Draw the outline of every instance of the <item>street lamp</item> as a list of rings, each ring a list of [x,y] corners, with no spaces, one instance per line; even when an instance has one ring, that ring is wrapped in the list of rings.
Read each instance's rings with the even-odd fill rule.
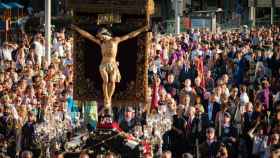
[[[216,13],[221,12],[223,12],[223,9],[222,8],[218,8],[216,11]]]
[[[182,0],[172,0],[174,8],[175,14],[175,34],[179,34],[180,32],[180,17],[182,14],[182,7],[181,9],[183,2]]]
[[[48,66],[51,62],[51,0],[45,0],[45,43],[46,41],[45,46],[45,55],[47,62]]]

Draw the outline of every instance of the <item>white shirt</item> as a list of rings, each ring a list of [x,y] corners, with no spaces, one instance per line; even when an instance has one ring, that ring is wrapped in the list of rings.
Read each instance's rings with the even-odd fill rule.
[[[19,116],[15,107],[13,104],[10,104],[9,106],[11,110],[12,114],[14,118],[14,119],[18,120],[19,118]]]
[[[39,56],[45,56],[45,51],[43,46],[40,42],[36,41],[34,41],[35,47],[35,54]]]
[[[200,50],[196,49],[192,51],[191,55],[191,59],[194,60],[194,58],[198,56],[202,56],[203,52]]]
[[[63,45],[59,42],[58,42],[54,44],[53,49],[53,50],[57,52],[59,57],[63,57],[64,55],[64,49]]]
[[[207,54],[210,58],[211,60],[213,57],[213,53],[209,48],[208,50],[204,52],[204,56],[207,56]]]
[[[63,45],[60,44],[58,48],[58,56],[60,57],[64,57],[64,49]]]
[[[249,102],[249,98],[246,92],[244,94],[243,92],[240,96],[240,101],[241,105],[244,105]]]
[[[230,93],[228,88],[227,87],[224,91],[224,93],[228,98],[230,95]],[[247,95],[247,97],[248,97],[248,96]]]
[[[168,51],[165,47],[165,49],[163,49],[163,58],[164,60],[168,60],[169,59],[168,55]]]
[[[0,49],[0,57],[1,55],[4,60],[12,61],[12,51],[15,49],[11,48],[4,48]]]
[[[63,63],[63,65],[69,65],[73,64],[73,60],[71,59],[65,59]]]
[[[256,136],[252,139],[254,140],[253,142],[253,146],[252,153],[255,154],[263,154],[261,155],[262,157],[265,153],[267,146],[268,137],[266,136],[262,137],[262,138],[258,136]]]

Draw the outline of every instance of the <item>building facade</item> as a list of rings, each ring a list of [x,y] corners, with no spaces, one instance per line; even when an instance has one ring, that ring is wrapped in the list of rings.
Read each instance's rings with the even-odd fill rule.
[[[280,0],[249,0],[248,4],[249,12],[249,20],[251,21],[252,25],[261,25],[276,24],[280,25]]]
[[[280,24],[280,0],[190,0],[191,2],[191,6],[192,10],[210,10],[219,8],[223,8],[223,12],[219,21],[219,22],[224,24],[228,22],[230,26],[235,24],[230,24],[229,22],[235,22],[235,23],[240,25],[242,24],[257,25]]]

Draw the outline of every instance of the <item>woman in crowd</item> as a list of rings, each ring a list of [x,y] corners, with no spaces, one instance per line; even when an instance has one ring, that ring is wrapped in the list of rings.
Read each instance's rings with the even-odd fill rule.
[[[191,104],[187,104],[185,111],[192,111],[194,108],[194,116],[199,115],[196,122],[201,122],[198,126],[201,132],[205,132],[207,127],[214,127],[217,138],[217,148],[209,148],[214,151],[204,152],[205,148],[196,148],[194,135],[190,134],[195,125],[192,121],[188,121],[189,113],[184,114],[187,122],[186,129],[186,144],[193,143],[193,145],[186,145],[184,152],[190,152],[194,155],[210,154],[214,157],[267,157],[272,151],[270,139],[262,139],[267,138],[275,139],[275,143],[279,144],[277,137],[279,134],[279,121],[272,118],[278,118],[279,104],[279,75],[280,66],[279,58],[280,54],[279,49],[279,42],[275,42],[279,39],[279,27],[275,26],[264,28],[256,28],[247,32],[233,31],[214,33],[208,31],[195,29],[186,33],[167,38],[163,36],[152,43],[159,46],[161,42],[169,43],[171,47],[176,47],[175,51],[171,51],[169,55],[169,63],[162,62],[161,68],[171,66],[177,63],[183,63],[182,67],[177,66],[173,66],[173,70],[167,72],[172,78],[172,83],[179,83],[179,86],[173,87],[178,93],[173,93],[170,88],[172,84],[162,84],[165,89],[171,96],[178,106],[173,104],[173,107],[179,108],[187,103],[184,102],[187,94]],[[198,143],[202,145],[206,138],[204,134],[199,134]],[[177,48],[184,48],[180,54],[184,54],[184,58],[179,58]],[[165,106],[166,103],[162,102],[158,107]],[[224,144],[219,150],[219,144]],[[257,142],[264,140],[261,145]],[[177,155],[175,153],[175,157],[182,157]],[[178,142],[174,140],[174,145]],[[152,58],[153,54],[149,57]]]
[[[175,139],[164,142],[169,144],[164,146],[166,150],[177,151],[181,154],[188,152],[195,156],[206,157],[266,157],[275,155],[276,148],[279,143],[280,121],[280,86],[279,82],[280,72],[280,46],[279,39],[280,29],[276,26],[264,28],[255,28],[247,32],[231,31],[213,33],[206,30],[195,29],[179,35],[170,35],[154,36],[149,52],[149,88],[151,92],[153,113],[162,113],[166,116],[174,116],[173,129],[182,139]],[[0,48],[0,104],[5,107],[0,106],[0,133],[10,140],[15,139],[23,145],[17,146],[15,154],[23,150],[31,150],[35,156],[38,152],[24,142],[30,140],[30,133],[26,133],[32,126],[48,120],[54,125],[60,122],[69,120],[69,126],[75,126],[77,109],[70,111],[67,107],[77,107],[68,99],[73,97],[73,56],[71,39],[62,32],[54,36],[51,63],[47,62],[44,50],[44,37],[40,34],[36,34],[33,41],[26,40],[17,44],[6,42]],[[182,157],[177,153],[164,152],[163,157]],[[27,114],[33,114],[35,119],[31,121]]]

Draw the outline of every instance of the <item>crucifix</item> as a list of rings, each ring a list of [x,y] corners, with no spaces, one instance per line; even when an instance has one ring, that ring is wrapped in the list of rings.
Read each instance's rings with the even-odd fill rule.
[[[119,63],[116,60],[118,45],[119,43],[135,37],[141,33],[148,30],[148,26],[145,26],[141,28],[126,35],[119,37],[112,37],[111,33],[107,30],[108,29],[103,28],[99,31],[96,37],[74,25],[71,27],[84,37],[97,44],[101,47],[102,59],[100,66],[99,64],[99,69],[103,83],[102,82],[102,87],[104,100],[104,104],[105,108],[111,109],[112,97],[114,93],[115,89],[115,83],[119,83],[121,79],[121,75],[118,68]]]
[[[142,27],[138,29],[123,36],[117,37],[113,37],[111,33],[106,29],[105,28],[101,28],[98,32],[96,36],[95,36],[84,30],[75,25],[70,26],[80,34],[80,35],[94,43],[98,44],[101,48],[101,52],[102,56],[101,64],[99,66],[99,70],[102,80],[103,99],[104,103],[104,108],[109,110],[110,111],[111,111],[112,101],[112,97],[115,91],[115,84],[120,82],[121,78],[121,75],[118,67],[119,63],[116,59],[118,51],[118,44],[121,42],[128,40],[137,36],[141,33],[149,30],[149,19],[151,14],[153,14],[153,6],[154,8],[153,0],[148,0],[146,6],[146,24]],[[100,19],[107,20],[111,21],[115,19],[114,17],[104,18],[97,18]]]

